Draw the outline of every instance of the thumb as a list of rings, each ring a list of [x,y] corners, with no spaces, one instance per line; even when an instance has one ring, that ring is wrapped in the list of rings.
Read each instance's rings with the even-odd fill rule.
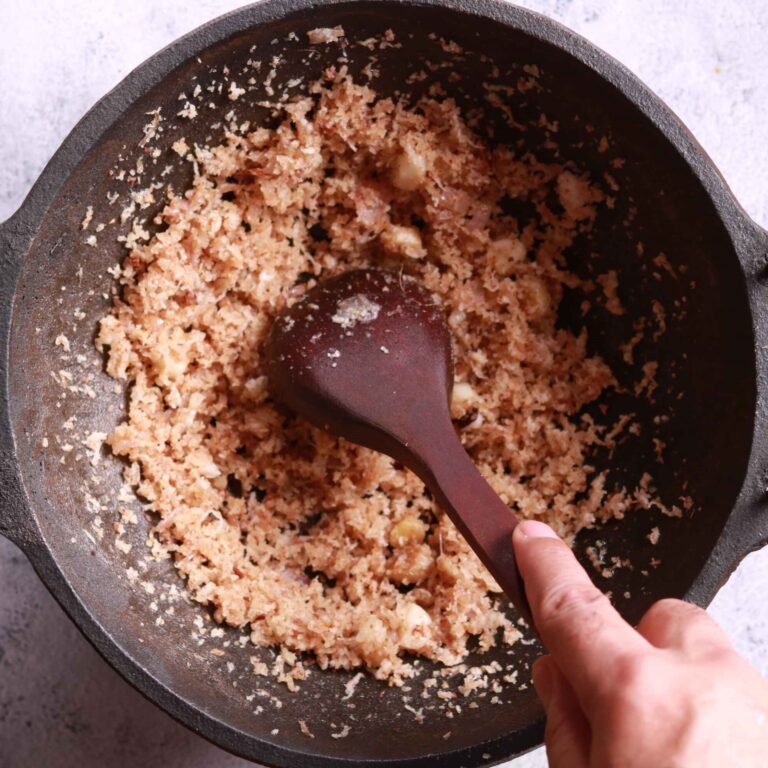
[[[547,717],[545,736],[547,755],[550,768],[588,768],[591,731],[588,723],[578,703],[575,693],[551,657],[546,656],[537,660],[533,667],[533,679],[534,685],[545,709]]]

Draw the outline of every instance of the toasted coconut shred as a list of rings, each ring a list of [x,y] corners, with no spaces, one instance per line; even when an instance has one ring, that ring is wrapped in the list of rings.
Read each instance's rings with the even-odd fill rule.
[[[468,127],[453,100],[424,99],[409,109],[331,70],[304,97],[284,105],[285,119],[276,129],[229,135],[219,147],[189,151],[199,171],[186,193],[170,197],[161,217],[164,228],[144,243],[134,241],[121,273],[122,293],[101,325],[96,345],[107,351],[109,375],[131,384],[127,418],[106,440],[114,453],[141,470],[136,488],[158,517],[153,531],[160,546],[172,556],[194,599],[213,608],[215,621],[249,629],[252,643],[309,655],[321,668],[364,669],[396,685],[414,675],[414,656],[453,666],[465,660],[470,642],[482,652],[499,643],[514,644],[521,634],[505,610],[499,587],[417,478],[386,457],[334,437],[275,406],[268,393],[263,346],[273,318],[319,280],[353,268],[376,267],[406,271],[441,298],[454,337],[456,368],[452,413],[462,441],[486,479],[519,516],[546,521],[570,543],[580,529],[650,503],[646,489],[608,491],[606,477],[589,465],[590,450],[605,444],[610,428],[578,414],[617,382],[605,361],[587,352],[587,336],[555,327],[564,286],[596,289],[565,270],[564,253],[577,235],[589,229],[605,200],[602,191],[574,169],[487,145]],[[527,222],[502,213],[504,196],[534,202],[539,216]],[[617,310],[615,274],[600,282]],[[349,308],[343,322],[374,310],[362,305]],[[545,202],[554,194],[561,201],[556,213]]]

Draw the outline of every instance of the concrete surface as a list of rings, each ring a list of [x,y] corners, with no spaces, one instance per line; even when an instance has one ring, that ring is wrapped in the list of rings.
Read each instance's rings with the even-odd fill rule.
[[[182,728],[131,689],[94,652],[52,600],[18,549],[0,540],[0,766],[7,768],[243,768],[248,764],[221,751]],[[763,0],[735,0],[731,3],[695,0],[527,0],[521,4],[555,17],[613,54],[638,74],[681,115],[717,163],[749,214],[768,227],[768,76],[764,67],[768,50],[768,4]],[[146,57],[196,25],[241,4],[230,0],[131,0],[0,0],[0,221],[13,212],[58,144],[88,107]],[[768,673],[768,550],[749,556],[717,598],[711,610],[739,647],[764,673]],[[547,764],[542,749],[515,762],[514,768],[538,768]]]

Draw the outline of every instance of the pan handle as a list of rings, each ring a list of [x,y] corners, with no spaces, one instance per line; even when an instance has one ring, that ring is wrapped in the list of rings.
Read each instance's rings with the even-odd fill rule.
[[[747,478],[739,502],[739,512],[731,517],[726,533],[732,553],[730,559],[733,569],[748,554],[768,545],[768,232],[743,213],[744,225],[741,229],[740,255],[746,278],[754,330],[754,343],[756,367],[757,397],[753,442]]]
[[[0,225],[0,534],[10,539],[28,555],[41,539],[31,516],[25,492],[19,474],[9,407],[9,344],[14,296],[22,261],[32,239],[32,232],[26,220],[25,212],[23,208]]]
[[[752,318],[757,391],[751,452],[744,482],[727,522],[703,569],[684,598],[699,605],[707,605],[746,556],[768,545],[768,232],[754,222],[729,193],[730,209],[724,218],[729,224],[744,275]]]

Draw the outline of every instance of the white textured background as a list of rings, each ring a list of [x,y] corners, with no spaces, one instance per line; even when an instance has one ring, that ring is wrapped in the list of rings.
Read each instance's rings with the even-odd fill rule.
[[[22,555],[10,544],[0,539],[0,767],[11,768],[245,768],[248,764],[223,752],[182,728],[127,686],[90,648],[49,596]],[[763,0],[576,0],[523,0],[522,5],[555,17],[615,56],[647,82],[686,122],[721,169],[743,206],[762,225],[768,227],[768,2]],[[136,65],[181,34],[242,3],[223,0],[0,0],[0,221],[17,209],[40,170],[81,115]],[[712,610],[743,653],[768,675],[768,550],[749,556],[713,603]],[[538,768],[547,764],[541,749],[515,762],[513,768]]]

